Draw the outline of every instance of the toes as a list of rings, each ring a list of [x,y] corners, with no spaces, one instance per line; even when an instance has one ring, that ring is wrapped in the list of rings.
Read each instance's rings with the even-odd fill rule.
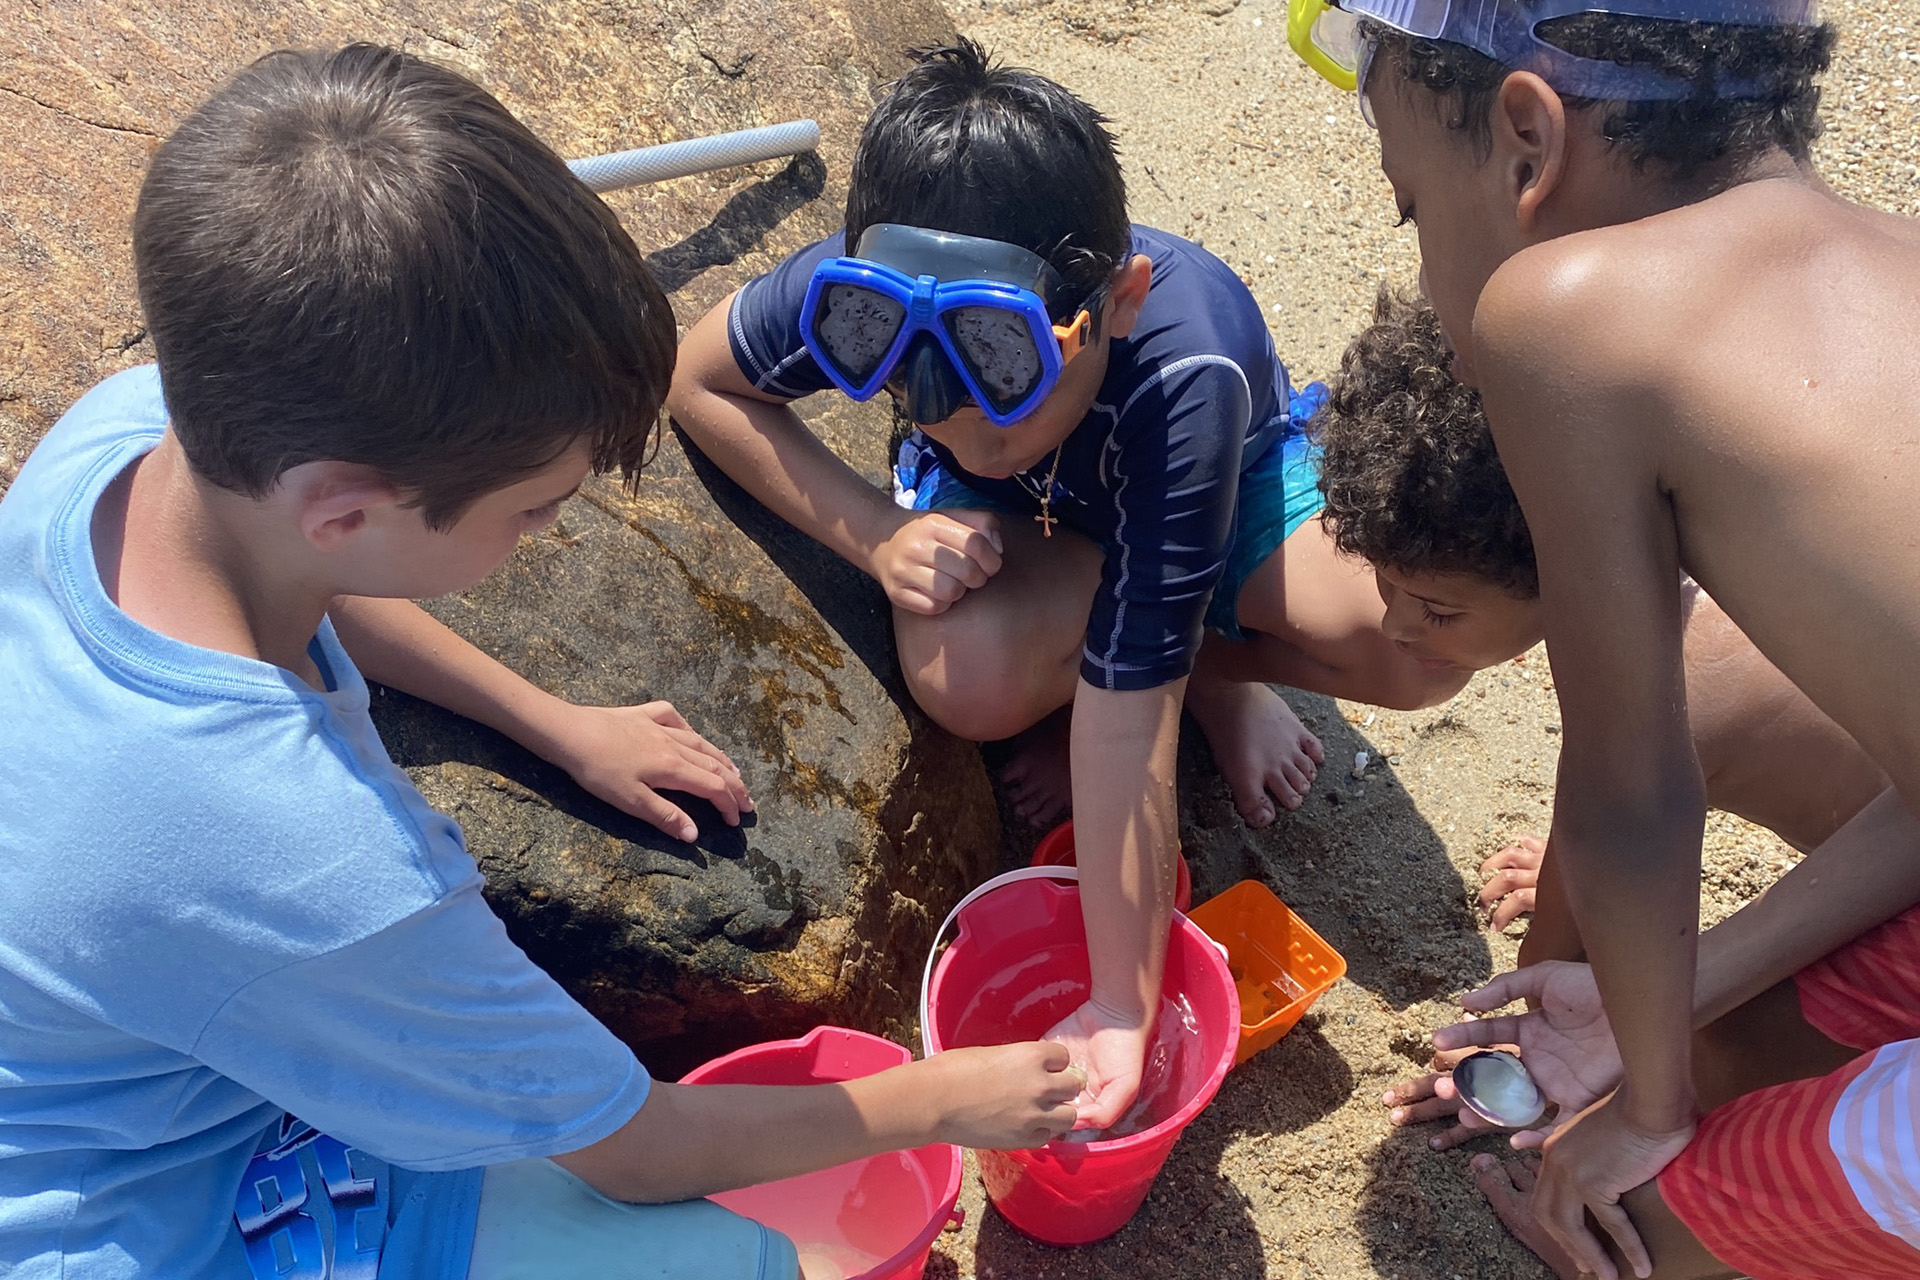
[[[1475,1185],[1505,1219],[1503,1210],[1514,1203],[1518,1194],[1509,1168],[1496,1157],[1488,1154],[1479,1154],[1472,1158],[1471,1168]]]
[[[1264,788],[1253,789],[1249,797],[1249,789],[1231,783],[1229,789],[1234,799],[1237,810],[1248,827],[1257,830],[1271,825],[1276,816],[1273,801]]]
[[[1324,748],[1319,739],[1311,733],[1303,730],[1299,743],[1300,749],[1315,766],[1324,763],[1325,757]]]
[[[1304,770],[1291,760],[1281,765],[1277,778],[1270,778],[1270,785],[1276,782],[1283,788],[1292,792],[1293,799],[1289,803],[1285,794],[1277,792],[1290,809],[1297,808],[1312,785],[1314,775]]]

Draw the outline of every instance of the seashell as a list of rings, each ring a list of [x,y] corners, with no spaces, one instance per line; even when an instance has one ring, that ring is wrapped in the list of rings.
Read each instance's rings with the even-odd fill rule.
[[[1453,1068],[1452,1079],[1461,1102],[1476,1114],[1494,1124],[1509,1128],[1525,1128],[1537,1122],[1547,1111],[1547,1102],[1518,1057],[1505,1051],[1487,1050],[1474,1053],[1460,1060]]]

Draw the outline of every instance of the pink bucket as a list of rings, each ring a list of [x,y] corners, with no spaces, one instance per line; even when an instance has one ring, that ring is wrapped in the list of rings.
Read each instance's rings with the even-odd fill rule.
[[[793,1178],[711,1196],[716,1203],[786,1234],[795,1243],[807,1276],[837,1275],[849,1280],[920,1280],[935,1237],[962,1219],[956,1205],[963,1174],[960,1148],[940,1144],[876,1156]],[[682,1078],[684,1084],[802,1085],[845,1081],[910,1062],[910,1051],[887,1040],[853,1030],[820,1026],[802,1038],[752,1045],[699,1066]]]
[[[1179,1135],[1213,1098],[1236,1056],[1240,1014],[1235,984],[1218,946],[1182,915],[1175,916],[1163,983],[1162,1033],[1150,1055],[1135,1132],[1092,1141],[1056,1141],[1036,1150],[977,1152],[988,1197],[1012,1226],[1033,1239],[1051,1245],[1080,1245],[1103,1239],[1122,1228],[1142,1203]],[[1091,983],[1078,886],[1041,877],[1074,873],[1056,868],[1026,868],[987,882],[957,908],[958,934],[934,967],[924,992],[922,1033],[927,1050],[1035,1040],[1085,1000]]]

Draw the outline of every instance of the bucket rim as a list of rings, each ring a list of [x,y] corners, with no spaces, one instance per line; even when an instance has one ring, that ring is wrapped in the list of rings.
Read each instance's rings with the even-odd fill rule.
[[[1144,1130],[1120,1137],[1080,1143],[1056,1139],[1032,1150],[1052,1152],[1122,1153],[1172,1142],[1214,1098],[1234,1064],[1239,1042],[1238,996],[1227,963],[1218,945],[1183,912],[1175,911],[1172,927],[1174,934],[1191,944],[1205,965],[1216,970],[1222,987],[1234,1005],[1230,1034],[1221,1036],[1221,1047],[1209,1069],[1208,1082],[1172,1114]],[[1040,877],[1028,873],[1043,869],[1028,867],[989,880],[954,910],[952,920],[964,927],[967,912],[990,895],[1032,882],[1035,889],[1071,897],[1077,906],[1080,892],[1075,867],[1046,867],[1045,872],[1066,873]],[[922,1041],[929,1058],[945,1049],[931,1015],[932,992],[946,970],[952,952],[950,947],[931,965],[923,993]]]

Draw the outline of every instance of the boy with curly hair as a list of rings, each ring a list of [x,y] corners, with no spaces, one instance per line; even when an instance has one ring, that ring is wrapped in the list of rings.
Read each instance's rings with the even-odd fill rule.
[[[1294,33],[1363,96],[1400,213],[1418,224],[1425,279],[1461,377],[1481,390],[1500,456],[1532,531],[1563,727],[1553,853],[1624,1064],[1620,1085],[1554,1134],[1526,1208],[1569,1272],[1703,1275],[1900,1277],[1920,1273],[1920,1164],[1879,1119],[1911,1104],[1920,1059],[1920,883],[1920,695],[1906,675],[1920,653],[1920,562],[1904,524],[1920,475],[1920,373],[1898,353],[1920,345],[1920,225],[1844,202],[1821,182],[1809,159],[1833,37],[1809,0],[1615,0],[1454,0],[1412,7],[1378,0],[1296,1]],[[1883,768],[1893,783],[1830,839],[1870,851],[1827,878],[1805,878],[1767,894],[1772,949],[1743,976],[1763,992],[1838,947],[1822,982],[1799,982],[1793,1006],[1845,1064],[1829,1074],[1779,1082],[1701,1115],[1692,1059],[1704,785],[1687,718],[1681,573],[1696,579],[1766,657]]]
[[[669,408],[701,449],[772,510],[877,579],[891,603],[901,667],[916,702],[949,730],[979,742],[1026,735],[1004,778],[1025,815],[1045,822],[1071,798],[1094,975],[1092,1000],[1060,1031],[1092,1074],[1082,1124],[1109,1125],[1132,1099],[1158,1002],[1177,845],[1174,762],[1183,705],[1205,730],[1243,818],[1257,828],[1302,801],[1321,749],[1267,681],[1410,708],[1456,693],[1465,674],[1422,667],[1384,639],[1368,576],[1334,553],[1316,519],[1318,500],[1300,422],[1313,400],[1292,393],[1256,300],[1229,267],[1197,245],[1127,220],[1124,180],[1102,115],[1057,84],[1029,71],[995,66],[968,41],[927,53],[884,96],[865,126],[850,174],[846,231],[803,250],[718,305],[686,335]],[[887,391],[912,429],[901,449],[893,497],[866,482],[802,425],[790,403],[833,388],[862,399]]]

